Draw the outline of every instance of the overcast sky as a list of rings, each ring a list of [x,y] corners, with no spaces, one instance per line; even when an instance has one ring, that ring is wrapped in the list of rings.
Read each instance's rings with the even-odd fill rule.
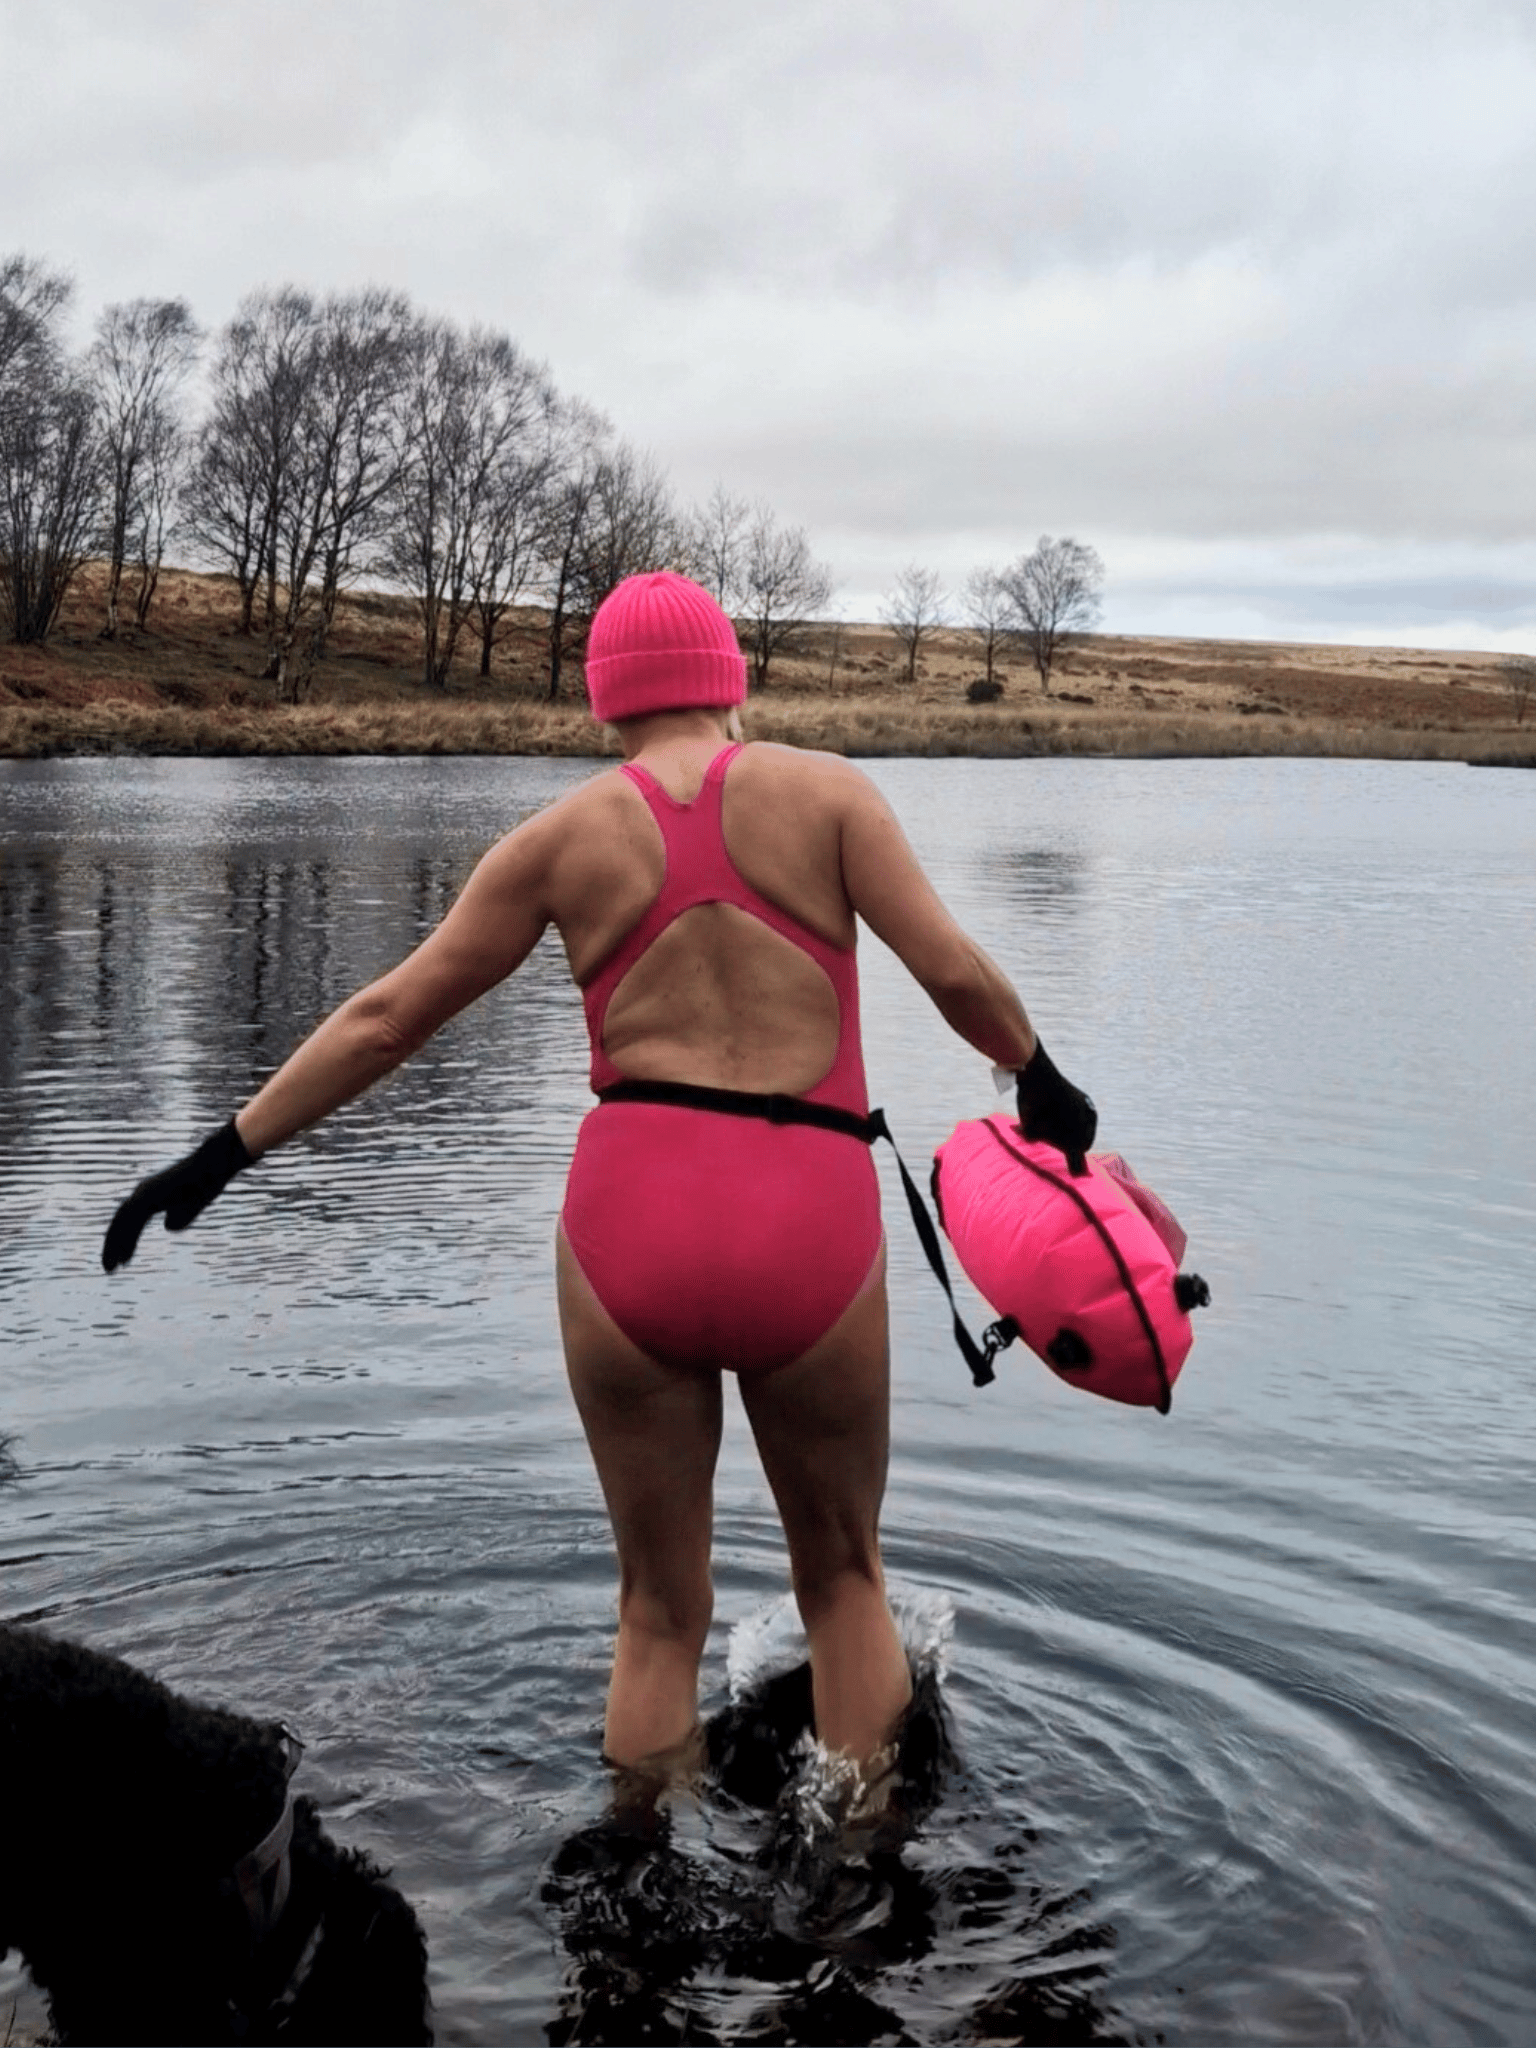
[[[82,328],[110,300],[182,294],[211,328],[256,284],[398,285],[425,307],[505,329],[665,465],[685,500],[721,481],[807,528],[848,616],[871,616],[896,570],[917,561],[958,582],[972,566],[1014,558],[1045,531],[1092,540],[1107,562],[1110,629],[1472,646],[1536,646],[1536,0],[1283,0],[649,0],[0,0],[0,253],[20,249],[73,271]]]

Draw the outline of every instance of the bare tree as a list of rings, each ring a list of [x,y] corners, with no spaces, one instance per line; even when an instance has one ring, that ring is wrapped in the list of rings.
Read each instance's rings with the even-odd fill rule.
[[[478,377],[471,346],[457,327],[444,319],[419,321],[410,340],[402,409],[404,454],[386,554],[387,566],[415,597],[423,628],[423,681],[430,687],[445,689],[458,637],[470,608],[468,553],[469,504],[475,485],[474,433],[475,389]]]
[[[892,629],[907,655],[907,681],[914,681],[918,652],[922,641],[943,622],[947,601],[937,572],[910,564],[901,571],[881,611],[882,618]]]
[[[166,461],[180,416],[183,388],[201,337],[186,301],[140,299],[107,307],[97,322],[95,340],[87,356],[87,370],[98,408],[108,498],[105,533],[108,573],[104,638],[115,638],[119,624],[119,595],[131,538],[141,527],[145,508],[140,503],[152,441],[161,452],[155,482],[163,488],[169,484],[172,473]],[[155,508],[156,522],[164,526],[165,506]]]
[[[68,279],[18,255],[0,262],[0,602],[17,642],[41,643],[53,628],[69,586],[88,554],[99,514],[101,469],[99,441],[92,399],[76,367],[66,359],[57,328],[71,292]]]
[[[805,626],[825,613],[833,586],[829,569],[812,558],[803,528],[780,528],[769,510],[760,504],[754,511],[743,562],[740,608],[745,624],[746,648],[752,662],[754,688],[766,687],[773,658],[789,649]]]
[[[588,621],[607,595],[628,576],[672,566],[685,550],[682,526],[667,476],[653,457],[621,442],[604,453],[596,468],[591,499],[578,553],[578,610]]]
[[[138,573],[134,598],[134,625],[143,630],[157,588],[167,542],[186,476],[190,437],[182,421],[166,409],[156,414],[146,435],[128,538],[130,556]]]
[[[576,467],[569,471],[562,504],[551,649],[551,700],[558,689],[558,669],[565,656],[583,654],[591,619],[604,598],[627,576],[673,566],[686,555],[685,532],[666,476],[654,459],[624,443],[585,446]]]
[[[253,437],[239,431],[239,402],[232,388],[239,374],[225,354],[214,371],[214,407],[194,442],[183,500],[186,530],[195,550],[226,569],[235,579],[239,595],[238,632],[247,636],[253,632],[254,603],[267,553],[267,494],[264,486],[261,452]]]
[[[544,561],[551,529],[553,492],[556,480],[559,401],[545,373],[535,370],[531,409],[524,429],[497,464],[470,542],[470,594],[480,636],[479,675],[489,677],[497,633],[502,619],[532,585]]]
[[[1516,722],[1523,724],[1526,710],[1536,687],[1536,657],[1522,654],[1506,656],[1499,664],[1499,670],[1516,708]]]
[[[387,506],[400,470],[397,400],[402,384],[412,313],[403,294],[373,289],[327,298],[317,309],[310,375],[298,426],[298,452],[287,491],[277,505],[275,526],[284,597],[271,659],[281,694],[298,703],[307,694],[330,633],[340,593],[363,568],[373,566],[387,523]]]
[[[568,647],[568,624],[578,580],[578,556],[611,429],[605,417],[581,400],[568,400],[560,407],[556,420],[556,455],[549,495],[549,515],[545,549],[545,585],[550,607],[548,635],[548,700],[557,701]]]
[[[1041,537],[1034,552],[1003,573],[1002,579],[1009,601],[1011,628],[1021,637],[1040,675],[1043,690],[1049,691],[1051,670],[1064,641],[1072,634],[1090,630],[1100,616],[1103,564],[1094,548],[1070,538]]]
[[[986,682],[990,687],[995,681],[994,672],[998,648],[1009,628],[1011,605],[1007,590],[1002,578],[996,568],[979,568],[967,578],[961,593],[963,615],[968,625],[981,637],[984,657]]]
[[[41,263],[18,253],[0,260],[0,390],[13,374],[20,374],[24,363],[36,368],[44,358],[57,363],[62,353],[56,326],[72,295],[72,281],[63,273],[48,271]]]
[[[189,494],[190,526],[210,551],[230,565],[241,587],[241,630],[250,631],[255,597],[263,588],[268,677],[288,701],[302,701],[323,652],[341,589],[370,558],[383,524],[382,508],[399,468],[396,402],[411,312],[404,296],[374,289],[316,300],[292,289],[252,293],[223,334],[214,374],[214,403],[204,427]]]
[[[213,371],[212,406],[202,429],[187,491],[188,529],[206,552],[233,571],[241,593],[240,631],[252,631],[256,598],[262,594],[268,677],[288,701],[302,701],[323,655],[341,589],[375,562],[401,460],[399,403],[412,315],[403,295],[374,289],[316,299],[286,288],[251,293],[221,336]]]
[[[480,596],[488,595],[487,529],[494,524],[497,495],[544,409],[549,385],[542,369],[526,360],[508,338],[478,329],[465,334],[445,320],[418,321],[410,339],[402,407],[403,459],[395,492],[385,561],[391,572],[414,593],[423,623],[423,678],[431,687],[445,688],[458,639]]]
[[[253,631],[255,597],[265,586],[264,625],[269,641],[269,671],[275,671],[278,623],[279,513],[286,506],[291,511],[296,469],[303,463],[300,432],[316,368],[316,309],[309,295],[290,289],[250,293],[221,335],[212,375],[212,403],[200,434],[188,490],[188,528],[209,557],[227,565],[236,578],[241,597],[240,632]]]
[[[4,570],[3,603],[16,642],[42,643],[52,631],[71,583],[90,554],[99,516],[101,467],[92,396],[79,378],[66,372],[0,399],[0,564]]]
[[[753,509],[746,500],[733,498],[718,481],[706,503],[694,511],[687,524],[687,572],[713,595],[722,608],[733,613],[741,607],[743,571],[752,527]]]

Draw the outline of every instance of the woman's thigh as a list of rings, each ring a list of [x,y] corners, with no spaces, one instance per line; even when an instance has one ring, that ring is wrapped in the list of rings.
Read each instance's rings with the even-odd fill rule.
[[[682,1599],[707,1582],[712,1516],[712,1487],[721,1436],[722,1401],[719,1371],[660,1364],[640,1350],[612,1321],[586,1279],[561,1229],[557,1234],[557,1287],[568,1374],[608,1508],[626,1589]]]
[[[876,1566],[878,1521],[887,1475],[889,1444],[889,1346],[884,1243],[862,1288],[832,1329],[792,1364],[767,1373],[741,1375],[741,1392],[766,1474],[779,1508],[798,1582]]]

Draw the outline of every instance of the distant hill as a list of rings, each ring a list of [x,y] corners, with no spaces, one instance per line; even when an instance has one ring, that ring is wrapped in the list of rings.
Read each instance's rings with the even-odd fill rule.
[[[1003,693],[994,704],[970,704],[966,693],[984,666],[975,635],[948,629],[925,641],[914,684],[905,681],[905,656],[884,626],[812,626],[745,710],[748,735],[856,754],[1340,754],[1531,763],[1536,760],[1536,712],[1521,723],[1495,654],[1091,635],[1060,657],[1048,695],[1020,653],[1010,651],[996,669]],[[357,592],[343,600],[308,702],[297,708],[276,704],[261,638],[240,636],[231,580],[186,570],[165,571],[147,629],[102,639],[101,572],[87,568],[53,637],[43,649],[0,644],[0,758],[105,751],[160,753],[603,753],[613,742],[587,716],[578,667],[566,667],[561,703],[548,703],[544,613],[529,608],[510,618],[486,678],[468,641],[444,691],[420,679],[420,635],[408,598]]]

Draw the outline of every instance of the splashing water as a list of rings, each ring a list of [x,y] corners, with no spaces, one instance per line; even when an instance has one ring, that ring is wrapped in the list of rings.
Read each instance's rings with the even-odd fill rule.
[[[730,1698],[737,1703],[774,1673],[781,1673],[806,1660],[806,1642],[792,1595],[786,1594],[742,1618],[731,1630],[726,1653],[726,1677]],[[932,1672],[940,1682],[946,1674],[954,1629],[954,1607],[949,1597],[930,1588],[893,1589],[888,1602],[915,1675]]]
[[[914,1701],[877,1769],[867,1774],[815,1739],[804,1640],[790,1600],[771,1601],[736,1625],[727,1652],[729,1703],[705,1725],[702,1777],[640,1817],[613,1814],[567,1840],[554,1859],[542,1894],[559,1927],[568,1962],[554,2042],[701,2040],[882,2042],[921,2039],[1114,2039],[1092,1998],[1112,1934],[1083,1914],[1084,1894],[1058,1896],[1024,1879],[1008,1820],[969,1784],[952,1739],[941,1686],[955,1620],[948,1598],[922,1590],[891,1600],[913,1670]]]
[[[954,1626],[953,1604],[944,1594],[921,1588],[893,1593],[891,1608],[913,1675],[913,1703],[897,1736],[863,1768],[845,1754],[829,1750],[813,1733],[805,1637],[790,1595],[743,1618],[732,1631],[727,1652],[727,1683],[732,1708],[715,1720],[710,1746],[717,1776],[739,1789],[745,1777],[745,1749],[753,1738],[769,1752],[755,1760],[760,1786],[755,1803],[767,1804],[763,1791],[771,1787],[790,1837],[807,1851],[859,1854],[858,1837],[872,1827],[897,1825],[934,1803],[954,1754],[941,1692]]]

